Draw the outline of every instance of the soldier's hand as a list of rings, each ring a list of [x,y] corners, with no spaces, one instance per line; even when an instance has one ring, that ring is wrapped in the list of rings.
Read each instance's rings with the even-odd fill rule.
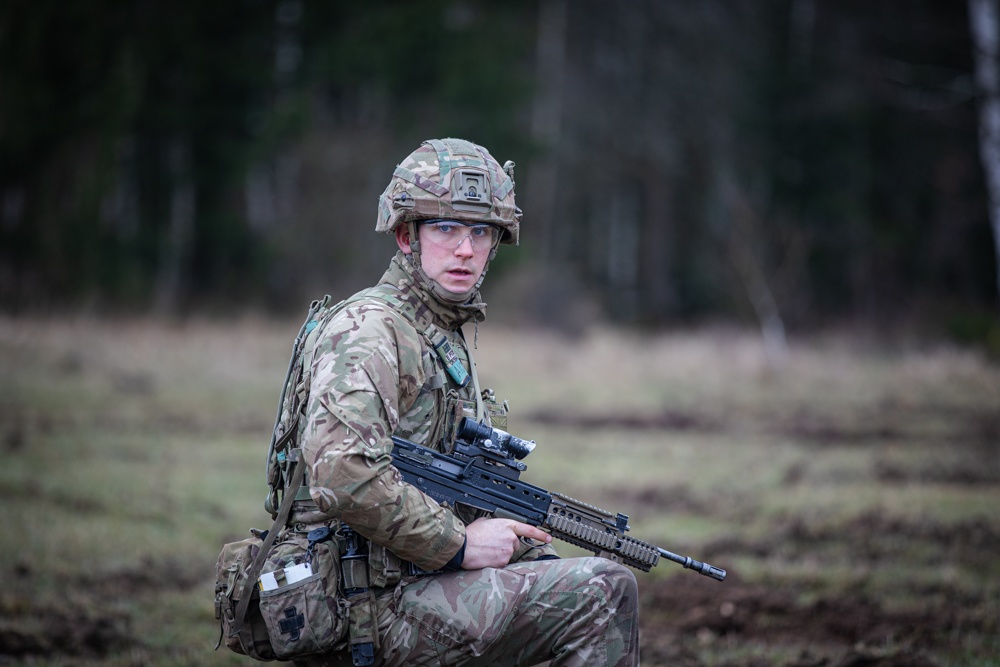
[[[550,544],[552,536],[536,527],[509,519],[497,519],[479,518],[466,527],[466,546],[462,568],[469,570],[491,567],[505,567],[518,547],[520,537],[526,537]]]

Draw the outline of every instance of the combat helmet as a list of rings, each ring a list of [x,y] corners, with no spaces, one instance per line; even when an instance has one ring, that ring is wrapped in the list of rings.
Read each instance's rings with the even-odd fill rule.
[[[448,218],[467,222],[492,224],[503,230],[500,242],[515,245],[519,243],[519,229],[522,213],[515,203],[513,174],[514,162],[508,160],[502,167],[484,147],[462,139],[447,138],[426,140],[397,166],[387,187],[379,199],[376,231],[391,233],[401,224],[432,218]]]

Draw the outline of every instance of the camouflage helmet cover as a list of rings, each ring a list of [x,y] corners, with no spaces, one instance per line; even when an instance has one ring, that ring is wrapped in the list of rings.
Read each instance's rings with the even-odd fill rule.
[[[500,242],[517,245],[522,212],[515,204],[513,173],[514,162],[508,161],[502,168],[484,147],[462,139],[446,138],[427,140],[396,167],[392,178],[379,199],[376,231],[391,233],[401,224],[422,219],[443,218],[497,225],[504,231]]]

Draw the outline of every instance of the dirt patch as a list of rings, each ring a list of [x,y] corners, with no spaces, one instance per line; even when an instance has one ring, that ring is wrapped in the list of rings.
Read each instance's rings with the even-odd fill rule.
[[[155,595],[163,589],[180,590],[189,588],[199,583],[199,575],[172,562],[158,563],[145,562],[135,567],[129,567],[59,582],[54,588],[66,592],[58,602],[43,598],[34,592],[30,584],[35,573],[27,562],[18,562],[11,567],[14,578],[25,585],[22,590],[8,590],[0,595],[0,665],[7,659],[41,658],[47,656],[66,656],[98,659],[141,645],[133,635],[130,614],[117,608],[121,600],[131,599],[148,594]]]
[[[826,597],[810,602],[801,602],[794,590],[744,583],[735,574],[720,584],[682,574],[642,586],[642,621],[644,660],[654,664],[700,665],[699,651],[711,648],[717,651],[729,645],[737,656],[741,645],[767,646],[771,656],[764,660],[747,654],[725,663],[745,667],[760,665],[852,667],[869,666],[938,665],[930,656],[936,650],[945,649],[956,628],[989,632],[995,628],[971,626],[974,620],[946,600],[921,609],[887,610],[878,602],[859,596]],[[789,656],[774,663],[774,655]]]
[[[615,413],[603,415],[597,414],[581,414],[546,411],[530,413],[524,416],[526,420],[544,425],[587,430],[595,429],[634,430],[646,431],[655,430],[712,432],[722,430],[723,425],[712,418],[682,411],[665,411],[654,414],[637,414]]]
[[[57,655],[98,658],[127,649],[136,643],[132,636],[130,619],[125,613],[94,609],[73,602],[57,608],[15,595],[5,594],[0,600],[0,663],[6,658],[21,658]]]
[[[743,414],[739,422],[719,416],[681,410],[667,410],[650,414],[631,414],[619,412],[604,414],[545,411],[536,411],[525,416],[526,420],[549,426],[589,430],[680,431],[703,433],[729,432],[738,429],[748,429],[818,445],[834,443],[845,445],[864,445],[892,440],[906,440],[912,442],[937,441],[944,438],[953,445],[991,448],[1000,438],[1000,416],[993,410],[966,409],[957,414],[954,409],[937,406],[927,406],[919,410],[898,407],[865,414],[862,419],[849,423],[838,417],[799,411],[790,415],[758,414]],[[947,433],[926,433],[912,425],[929,412],[939,415],[948,424]]]
[[[706,560],[723,567],[741,558],[790,563],[805,561],[841,566],[848,561],[857,568],[858,581],[846,582],[833,591],[776,572],[764,583],[744,581],[733,568],[721,584],[686,572],[665,579],[640,581],[644,663],[686,667],[704,664],[704,655],[712,655],[712,664],[740,667],[774,666],[783,667],[930,667],[953,664],[947,656],[961,654],[965,642],[992,649],[1000,632],[994,588],[971,590],[956,578],[940,577],[908,584],[906,596],[895,596],[889,603],[878,594],[879,587],[865,585],[865,574],[900,563],[981,573],[995,571],[995,554],[1000,552],[1000,529],[984,517],[946,524],[927,519],[905,520],[869,512],[835,525],[815,524],[795,516],[776,523],[768,537],[751,541],[729,538],[705,545],[698,551]],[[671,494],[662,499],[675,503]]]
[[[995,562],[995,554],[1000,552],[1000,529],[981,517],[945,524],[926,518],[907,520],[868,512],[841,524],[817,524],[794,516],[777,522],[766,539],[753,541],[719,540],[708,546],[706,551],[733,554],[745,553],[760,557],[778,556],[785,560],[793,560],[806,557],[819,558],[825,553],[840,557],[846,554],[856,565],[867,564],[892,563],[904,558],[909,564],[919,563],[934,566],[960,564],[977,568],[986,567]]]
[[[718,498],[710,502],[701,502],[684,484],[659,487],[645,486],[634,488],[617,488],[607,492],[609,500],[616,507],[627,507],[633,510],[633,517],[637,517],[666,512],[691,514],[701,516],[719,515],[722,503]]]
[[[890,484],[947,484],[963,486],[982,486],[1000,484],[1000,466],[991,462],[989,455],[985,453],[975,457],[970,456],[968,460],[956,462],[948,465],[927,466],[913,469],[883,461],[876,464],[874,472],[878,481]]]

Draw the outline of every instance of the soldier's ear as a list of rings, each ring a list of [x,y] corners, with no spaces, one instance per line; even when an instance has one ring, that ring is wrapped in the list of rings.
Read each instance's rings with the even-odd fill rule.
[[[407,255],[412,253],[410,242],[410,236],[409,225],[401,224],[395,228],[395,235],[397,244],[402,252]]]

